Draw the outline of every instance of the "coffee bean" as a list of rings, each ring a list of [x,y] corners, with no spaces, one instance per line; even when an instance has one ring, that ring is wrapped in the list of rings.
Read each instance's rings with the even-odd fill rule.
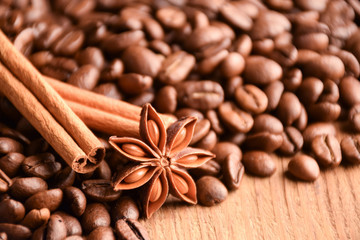
[[[16,36],[13,42],[15,48],[19,50],[20,52],[26,56],[29,56],[32,51],[34,43],[34,30],[31,28],[25,28]]]
[[[186,40],[185,45],[186,49],[193,50],[202,49],[206,46],[210,46],[212,44],[217,43],[224,39],[224,35],[222,31],[218,27],[212,26],[207,26],[209,27],[198,28],[194,30]]]
[[[119,87],[124,93],[128,94],[132,94],[134,95],[139,94],[147,90],[152,86],[153,80],[151,77],[139,74],[134,73],[130,73],[128,74],[124,74],[119,78],[118,83],[117,81]]]
[[[301,84],[302,82],[302,74],[301,70],[297,68],[292,68],[294,69],[291,69],[286,72],[285,73],[283,78],[282,81],[284,85],[286,91],[292,91],[290,92],[296,91]]]
[[[344,160],[345,160],[350,163],[355,164],[356,164],[360,163],[360,136],[356,135],[352,136],[345,136],[341,141],[341,149]]]
[[[341,150],[340,144],[339,143],[335,136],[331,135],[320,135],[315,137],[312,141],[311,146],[311,150],[319,164],[324,167],[335,167],[339,165],[342,159]]]
[[[124,197],[119,198],[116,202],[111,212],[111,216],[113,221],[116,222],[120,219],[124,218],[138,220],[140,214],[139,211],[138,207],[136,203],[132,198],[128,196],[124,196]]]
[[[11,152],[16,152],[21,153],[23,152],[23,148],[22,144],[17,141],[10,138],[4,137],[0,137],[0,155],[5,155]]]
[[[0,123],[0,135],[4,137],[8,137],[20,142],[28,144],[30,143],[30,140],[21,133],[18,131],[14,129],[8,127],[4,124]]]
[[[240,29],[245,31],[249,31],[252,27],[253,26],[253,22],[251,18],[242,9],[237,7],[230,3],[226,3],[221,5],[220,10],[222,17],[232,25]]]
[[[61,216],[54,214],[55,215],[51,215],[46,230],[46,239],[53,240],[60,240],[66,238],[66,227],[62,218],[61,217]]]
[[[220,51],[210,56],[205,58],[199,62],[197,66],[197,70],[200,74],[205,75],[210,74],[219,66],[221,62],[225,60],[229,53],[228,50],[223,49],[223,50]]]
[[[319,102],[321,103],[317,103],[311,104],[308,108],[308,113],[311,118],[318,121],[323,121],[325,122],[330,121],[328,122],[335,121],[339,117],[341,112],[341,108],[339,104],[335,103],[327,102]]]
[[[226,188],[222,182],[216,178],[211,176],[205,176],[196,181],[197,193],[197,197],[200,204],[207,206],[212,206],[214,205],[222,202],[227,198],[228,192]]]
[[[203,176],[211,176],[218,177],[221,171],[221,165],[217,162],[214,160],[209,160],[204,164],[196,168],[190,169],[189,168],[189,172],[193,177],[198,178],[202,177]]]
[[[244,172],[244,167],[242,163],[241,162],[241,157],[235,154],[231,154],[226,157],[226,158],[222,166],[223,168],[222,170],[224,181],[228,189],[233,190],[239,188]]]
[[[193,136],[191,140],[190,145],[192,145],[196,143],[200,140],[207,135],[210,130],[211,125],[209,120],[207,119],[203,119],[201,120],[196,122],[196,123]]]
[[[159,40],[154,40],[149,43],[149,48],[155,52],[155,53],[159,53],[165,56],[169,56],[172,52],[172,51],[170,47],[166,42]]]
[[[8,238],[6,233],[5,232],[1,232],[0,235],[0,239],[3,240],[7,240]]]
[[[175,84],[184,80],[188,75],[195,65],[195,57],[183,51],[177,51],[167,57],[163,62],[158,77],[161,82],[168,84]]]
[[[315,181],[318,177],[320,174],[320,170],[318,165],[316,161],[311,157],[303,154],[298,154],[300,155],[296,155],[293,159],[292,158],[288,165],[288,170],[292,175],[301,180],[306,181]]]
[[[241,160],[242,156],[242,152],[240,148],[236,145],[234,143],[228,142],[218,142],[212,150],[212,152],[216,155],[215,159],[218,163],[222,164],[225,160],[228,155],[233,154],[234,154],[240,157]]]
[[[146,230],[137,220],[123,218],[125,219],[120,219],[116,222],[115,227],[116,234],[120,239],[129,240],[133,240],[131,239],[138,240],[149,240],[150,238]]]
[[[264,92],[267,97],[268,101],[267,107],[266,110],[267,111],[269,112],[277,108],[279,102],[281,97],[284,90],[284,84],[280,81],[276,81],[269,84],[264,88]]]
[[[206,112],[206,118],[210,121],[212,130],[214,130],[215,133],[220,135],[221,134],[224,132],[224,128],[221,123],[218,116],[217,112],[213,110],[210,110]]]
[[[253,44],[253,50],[254,54],[259,55],[268,55],[274,52],[275,44],[273,40],[268,38],[264,38],[266,39],[258,40],[254,41]]]
[[[0,202],[0,213],[1,211],[0,219],[0,223],[17,223],[23,219],[25,215],[25,209],[22,203],[11,199],[6,199]]]
[[[61,217],[62,220],[65,227],[65,232],[67,236],[76,235],[82,235],[82,228],[80,223],[78,219],[64,212],[58,211],[51,216],[57,216]]]
[[[234,43],[234,50],[240,53],[243,57],[247,57],[250,53],[252,49],[252,41],[250,37],[248,35],[244,34],[238,37]]]
[[[79,65],[85,65],[89,64],[94,66],[98,68],[99,70],[103,69],[105,62],[105,60],[103,54],[99,48],[93,47],[88,47],[83,50],[78,52],[75,56],[75,58]]]
[[[144,92],[137,96],[130,99],[128,99],[129,103],[139,106],[143,106],[146,103],[151,103],[153,102],[155,97],[154,92],[150,91],[148,92]]]
[[[295,126],[298,130],[302,131],[306,128],[308,121],[308,116],[304,106],[301,103],[301,110],[299,118],[293,122],[293,126]]]
[[[76,72],[72,74],[68,81],[68,83],[83,89],[90,90],[91,90],[95,87],[98,82],[100,76],[100,72],[99,71],[95,66],[88,64],[80,67]]]
[[[25,154],[26,156],[30,156],[35,155],[39,153],[43,153],[49,150],[49,145],[46,141],[46,140],[42,138],[37,138],[39,139],[32,140],[30,144],[26,146],[25,150]]]
[[[341,101],[345,103],[346,105],[351,106],[360,103],[360,95],[358,94],[360,90],[360,82],[356,79],[353,77],[349,77],[346,77],[341,80],[339,86]]]
[[[220,66],[220,72],[221,70],[223,76],[228,78],[236,76],[242,73],[245,67],[245,61],[241,54],[240,54],[236,52],[232,52],[227,55],[227,56],[222,62]]]
[[[321,135],[333,135],[333,137],[336,133],[336,130],[334,126],[332,124],[328,123],[324,123],[320,122],[321,123],[314,123],[308,126],[307,127],[303,132],[304,144],[308,146],[311,145],[312,142],[315,137]]]
[[[122,100],[123,98],[123,96],[114,83],[105,83],[99,85],[92,90],[96,93],[98,93],[104,95],[104,96],[118,100]]]
[[[329,38],[325,33],[317,32],[311,32],[313,33],[303,34],[296,37],[294,42],[297,48],[304,49],[308,49],[319,52],[323,51],[328,47],[329,43]]]
[[[30,176],[39,177],[44,179],[48,179],[56,173],[61,169],[61,165],[60,163],[55,161],[55,158],[53,154],[49,153],[42,153],[40,154],[35,155],[25,158],[25,159],[22,164],[22,168],[26,175]]]
[[[177,106],[177,94],[176,89],[172,86],[166,86],[160,89],[155,97],[155,104],[156,108],[159,112],[166,113],[172,113],[176,110]]]
[[[9,177],[13,177],[17,175],[18,172],[25,157],[23,154],[14,152],[11,152],[0,158],[0,169],[2,169]]]
[[[315,2],[308,0],[297,0],[295,1],[298,6],[302,8],[301,9],[309,10],[322,11],[326,8],[327,2],[328,1],[322,0]]]
[[[114,59],[109,65],[105,67],[101,73],[100,78],[101,81],[111,82],[115,81],[122,75],[124,70],[124,66],[123,62],[119,59]]]
[[[12,185],[9,190],[10,195],[16,199],[23,200],[37,193],[45,191],[49,188],[46,182],[42,178],[36,177],[27,177],[25,178],[17,178],[14,180]]]
[[[55,42],[56,40],[60,38],[64,31],[64,30],[61,26],[54,24],[52,24],[46,28],[47,29],[42,32],[41,32],[39,36],[36,40],[36,47],[40,49],[49,49]]]
[[[356,78],[358,78],[360,74],[360,69],[359,62],[352,52],[348,52],[350,51],[342,50],[338,49],[334,51],[331,49],[329,49],[331,53],[340,58],[344,64],[345,66],[346,75],[353,76]]]
[[[200,120],[204,119],[204,115],[199,111],[195,109],[189,108],[180,108],[182,109],[178,109],[175,113],[175,115],[177,118],[188,117],[194,117]]]
[[[224,98],[224,92],[220,84],[212,81],[197,81],[199,82],[191,81],[187,81],[185,82],[179,83],[176,87],[178,95],[178,101],[185,106],[201,110],[206,110],[213,109],[219,106],[223,102]]]
[[[94,173],[94,177],[101,179],[110,180],[111,180],[112,175],[111,170],[107,162],[106,161],[102,161],[99,165],[95,170]]]
[[[279,80],[282,76],[283,73],[280,65],[274,61],[264,57],[260,56],[251,56],[246,59],[246,61],[244,73],[244,77],[247,82],[251,84],[258,85],[266,85],[272,82]]]
[[[144,37],[144,33],[142,31],[138,30],[134,30],[132,31],[128,31],[117,34],[113,34],[109,35],[102,41],[101,48],[105,51],[114,54],[114,53],[118,53],[122,51],[130,46],[135,45],[141,41]]]
[[[72,213],[76,216],[81,216],[84,212],[86,207],[87,201],[85,196],[83,192],[79,189],[75,187],[71,186],[70,186],[63,189],[64,197],[65,202],[66,202],[70,209]]]
[[[243,86],[239,87],[235,90],[235,99],[237,103],[240,107],[246,111],[251,113],[258,114],[264,111],[267,107],[268,103],[268,99],[265,93],[257,87],[253,85],[248,84]]]
[[[67,240],[83,240],[86,238],[84,237],[75,235],[73,236],[69,236],[66,238],[64,239]]]
[[[285,126],[288,126],[295,122],[294,121],[298,119],[301,113],[301,104],[299,100],[296,95],[290,92],[286,92],[281,96],[276,112],[278,117]]]
[[[62,57],[54,57],[49,63],[41,68],[40,71],[44,74],[53,78],[64,81],[68,79],[71,75],[73,73],[78,69],[78,67],[77,63],[73,59]]]
[[[184,12],[180,9],[176,7],[172,6],[167,6],[169,7],[160,8],[156,13],[156,18],[166,27],[170,28],[174,28],[176,29],[182,27],[186,22],[186,16]]]
[[[30,229],[35,229],[47,223],[50,217],[50,213],[49,209],[45,208],[41,208],[43,209],[34,209],[28,212],[24,218],[20,223],[20,224],[29,228]]]
[[[322,81],[320,79],[312,77],[310,77],[304,79],[301,84],[297,90],[297,95],[300,101],[306,106],[311,105],[309,104],[314,103],[318,100],[324,89],[324,85]]]
[[[27,210],[38,209],[44,208],[48,208],[51,212],[56,210],[60,205],[63,197],[63,192],[59,189],[53,189],[44,191],[35,194],[28,198],[25,202],[25,206]]]
[[[4,223],[0,223],[0,232],[2,232],[6,233],[9,240],[13,239],[20,240],[25,240],[30,238],[32,234],[31,233],[30,229],[24,226],[18,224]]]
[[[278,149],[281,154],[288,155],[293,155],[299,151],[300,149],[301,151],[304,142],[302,134],[296,128],[289,126],[285,128],[283,134],[282,132],[283,140],[282,144]]]
[[[226,96],[231,97],[235,94],[235,90],[239,87],[243,85],[243,78],[239,76],[233,76],[235,77],[228,78],[224,87],[225,93]]]
[[[121,191],[114,191],[110,181],[109,180],[101,179],[90,179],[92,180],[87,180],[82,182],[82,187],[81,187],[87,197],[96,201],[103,202],[109,201],[113,201],[119,198],[121,194]]]
[[[317,77],[321,79],[328,79],[337,80],[344,76],[345,70],[345,68],[343,62],[338,57],[331,55],[322,55],[311,59],[304,65],[303,70],[304,75]]]
[[[319,101],[324,102],[337,103],[339,99],[340,95],[339,92],[339,88],[337,84],[333,81],[329,79],[328,79],[324,81],[324,88],[322,93],[319,98]]]
[[[254,150],[254,149],[263,151],[268,152],[272,152],[279,148],[283,142],[283,138],[281,134],[276,134],[263,131],[265,132],[254,133],[247,136],[245,141],[243,144],[244,147],[248,149]]]
[[[278,12],[272,11],[268,10],[270,11],[265,11],[260,14],[254,23],[254,25],[250,33],[250,36],[254,39],[263,39],[269,37],[271,38],[276,36],[286,31],[290,30],[291,26],[291,25],[288,19],[282,14]]]
[[[82,46],[85,38],[84,33],[80,30],[74,30],[66,33],[57,39],[52,48],[55,54],[64,55],[74,55]]]
[[[260,151],[249,151],[244,154],[242,161],[245,167],[245,170],[252,174],[253,174],[260,177],[267,177],[272,175],[276,170],[276,165],[274,161],[270,155],[264,152]]]
[[[113,231],[111,227],[98,227],[94,229],[87,237],[88,240],[114,240],[116,239],[114,235]]]
[[[261,115],[257,115],[254,119],[254,124],[252,129],[251,132],[255,133],[264,132],[268,132],[276,134],[280,134],[282,133],[284,129],[282,123],[275,117],[271,115],[267,114],[259,114]]]
[[[90,232],[98,227],[102,226],[106,227],[110,226],[110,216],[104,205],[100,203],[94,203],[87,205],[86,209],[81,219],[81,223],[83,230],[86,234]]]
[[[348,117],[349,121],[353,128],[354,129],[358,132],[360,132],[360,104],[356,104],[350,109]]]
[[[196,149],[197,148],[201,148],[210,151],[214,148],[217,142],[217,137],[216,133],[212,130],[210,130],[202,139],[195,144]]]
[[[243,133],[249,132],[253,125],[253,120],[252,116],[248,113],[239,109],[231,102],[225,102],[220,105],[218,109],[219,115],[224,124],[231,130],[238,132],[245,132]]]

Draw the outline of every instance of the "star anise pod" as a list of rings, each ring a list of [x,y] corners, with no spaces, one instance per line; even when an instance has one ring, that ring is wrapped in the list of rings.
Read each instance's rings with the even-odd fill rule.
[[[171,125],[166,129],[162,120],[156,111],[150,104],[146,104],[142,109],[140,123],[140,135],[143,141],[135,138],[125,137],[110,137],[109,142],[122,156],[130,160],[129,164],[115,175],[113,181],[113,186],[115,190],[127,190],[145,186],[143,201],[143,209],[146,217],[151,217],[151,215],[163,205],[169,193],[189,203],[197,204],[196,190],[196,186],[193,179],[184,169],[198,167],[214,157],[214,154],[205,150],[188,147],[193,135],[195,126],[197,119],[193,117],[182,118]]]

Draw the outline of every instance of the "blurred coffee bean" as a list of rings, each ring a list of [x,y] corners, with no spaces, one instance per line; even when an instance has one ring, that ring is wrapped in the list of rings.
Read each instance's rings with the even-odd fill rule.
[[[133,239],[138,239],[149,240],[150,238],[148,235],[147,231],[144,226],[143,226],[136,220],[123,218],[125,219],[119,219],[115,224],[115,228],[116,234],[120,239],[124,239],[128,240]]]
[[[320,170],[318,165],[316,161],[311,157],[303,154],[298,154],[300,155],[296,155],[293,159],[292,158],[288,165],[288,170],[292,175],[301,180],[305,181],[309,181],[311,182],[316,180],[320,174]]]
[[[44,75],[60,80],[64,81],[69,79],[69,78],[78,68],[78,66],[75,60],[69,58],[61,57],[54,57],[51,61],[40,69],[40,70]]]
[[[330,123],[320,122],[318,123],[313,123],[307,126],[305,130],[303,131],[304,145],[308,146],[312,143],[313,139],[317,136],[324,135],[330,135],[335,136],[336,132],[335,126],[332,124]]]
[[[83,89],[90,90],[92,90],[97,84],[100,76],[100,72],[99,71],[95,66],[88,64],[89,65],[84,65],[80,67],[77,71],[72,74],[68,80],[68,83]]]
[[[203,119],[201,120],[196,122],[196,123],[193,136],[191,140],[190,145],[192,145],[196,143],[200,140],[207,135],[210,130],[211,125],[209,120],[207,119]]]
[[[329,79],[328,79],[324,81],[324,88],[322,93],[319,98],[320,103],[321,102],[324,102],[337,103],[339,99],[340,95],[339,92],[339,88],[337,84],[333,81]]]
[[[166,42],[159,40],[154,40],[149,43],[149,48],[155,52],[155,53],[159,53],[165,56],[169,56],[170,55],[172,51],[170,47]]]
[[[0,137],[0,155],[5,155],[11,152],[15,152],[22,153],[23,151],[23,145],[17,141],[10,138],[4,137]]]
[[[302,131],[306,128],[308,121],[308,115],[306,110],[304,106],[301,103],[301,110],[299,118],[293,122],[293,126],[295,126],[298,130]]]
[[[22,225],[18,224],[4,223],[0,223],[0,232],[2,232],[6,233],[9,240],[13,239],[20,240],[25,240],[30,238],[32,234],[30,229]]]
[[[112,175],[111,170],[107,162],[106,161],[102,161],[96,169],[95,168],[94,174],[94,178],[104,179],[107,180],[111,180]]]
[[[318,103],[314,103],[312,104],[308,107],[308,111],[309,117],[317,121],[325,121],[323,122],[330,121],[328,122],[335,121],[340,115],[341,111],[341,107],[340,105],[336,103],[326,102],[322,102]]]
[[[310,59],[303,67],[303,71],[304,75],[309,76],[313,76],[322,79],[328,79],[337,80],[344,76],[345,71],[345,67],[343,63],[340,58],[337,57],[332,55],[321,55],[321,56]]]
[[[132,98],[128,99],[128,102],[135,105],[139,106],[143,106],[146,103],[151,103],[153,102],[155,97],[154,92],[150,91],[148,92],[144,92]]]
[[[27,227],[32,230],[37,228],[41,226],[42,225],[47,223],[50,217],[50,213],[49,209],[45,208],[41,208],[43,209],[34,209],[28,212],[21,222],[19,223],[22,225]]]
[[[155,104],[156,108],[159,112],[166,113],[172,113],[176,110],[177,106],[177,93],[176,89],[172,86],[165,86],[158,91],[155,97]]]
[[[314,103],[318,100],[324,89],[324,85],[322,81],[320,79],[312,77],[310,77],[304,79],[301,84],[297,90],[297,95],[302,104],[306,105],[307,106],[312,103]]]
[[[289,126],[285,128],[283,134],[282,132],[283,140],[282,144],[278,149],[281,154],[288,155],[293,155],[302,149],[303,144],[304,142],[302,134],[296,128]]]
[[[193,31],[187,38],[184,44],[187,49],[190,50],[195,50],[204,48],[205,46],[209,46],[212,44],[219,42],[224,39],[224,35],[222,31],[218,27],[212,26],[207,26],[209,27],[198,28]]]
[[[245,31],[249,31],[252,27],[253,26],[253,22],[251,18],[242,9],[235,6],[231,3],[226,3],[222,5],[220,9],[220,13],[224,19],[232,25],[240,29]]]
[[[60,205],[62,201],[63,195],[63,191],[62,193],[61,189],[56,188],[58,189],[53,189],[40,192],[37,193],[28,198],[25,202],[25,206],[28,211],[34,209],[48,208],[51,212],[56,210]]]
[[[255,86],[250,84],[246,84],[246,85],[238,87],[235,91],[235,99],[238,105],[244,110],[250,113],[257,114],[258,114],[264,111],[267,107],[268,103],[268,99],[266,95],[262,90]]]
[[[88,240],[114,240],[116,239],[114,235],[113,231],[111,227],[105,227],[102,226],[95,228],[87,237]]]
[[[51,177],[58,172],[61,168],[61,164],[55,160],[55,156],[53,154],[49,153],[41,153],[36,155],[35,155],[25,158],[25,159],[22,163],[22,168],[25,174],[29,176],[38,177],[45,179],[47,179]]]
[[[228,78],[236,76],[242,73],[245,67],[245,61],[241,54],[240,54],[236,52],[232,52],[227,55],[227,56],[223,61],[220,66],[220,72],[221,70],[223,76]]]
[[[53,50],[55,54],[71,56],[75,54],[82,46],[85,38],[84,33],[80,30],[74,30],[66,33],[62,36],[58,38],[52,47]]]
[[[11,152],[0,158],[0,169],[4,171],[9,177],[14,177],[17,175],[23,161],[24,161],[25,157],[23,154],[15,152]]]
[[[354,135],[352,136],[345,136],[341,141],[341,148],[343,159],[352,164],[359,164],[360,162],[360,143],[359,145],[360,140],[360,136],[358,135]]]
[[[213,110],[210,110],[206,112],[206,116],[208,120],[209,120],[211,124],[211,128],[213,129],[215,133],[220,135],[221,134],[225,131],[224,130],[223,126],[220,121],[218,116],[217,112]]]
[[[113,82],[118,80],[118,78],[122,75],[124,70],[124,66],[123,62],[119,59],[115,59],[107,66],[105,66],[105,67],[101,73],[100,78],[101,81],[109,82]]]
[[[119,198],[121,194],[121,191],[114,191],[112,186],[110,180],[102,179],[89,179],[91,180],[87,180],[83,181],[81,187],[87,197],[91,199],[96,201],[103,202],[113,201]]]
[[[267,97],[268,101],[266,111],[271,111],[277,108],[279,102],[281,97],[284,90],[284,84],[280,81],[276,81],[269,84],[264,88],[264,92]]]
[[[0,113],[2,113],[2,115],[6,116],[6,118],[15,122],[18,122],[22,117],[22,115],[20,113],[7,98],[0,96]]]
[[[204,119],[204,115],[199,111],[195,109],[189,108],[180,108],[182,109],[178,109],[175,113],[175,116],[178,118],[188,117],[190,116],[195,117],[199,120],[200,120]]]
[[[180,9],[176,7],[172,6],[167,6],[169,7],[160,8],[156,13],[156,17],[160,22],[162,24],[166,27],[171,28],[179,28],[183,26],[186,22],[186,16],[184,12]]]
[[[339,85],[340,97],[341,101],[347,105],[350,106],[360,103],[360,95],[358,94],[360,90],[360,82],[356,79],[354,77],[348,76],[350,77],[346,77],[341,80]]]
[[[30,156],[40,153],[43,153],[47,151],[49,147],[49,145],[46,140],[42,138],[37,138],[39,139],[32,140],[30,144],[26,146],[25,153],[25,155]]]
[[[93,204],[88,204],[84,213],[81,219],[81,223],[84,233],[89,233],[98,227],[102,226],[106,227],[110,226],[110,216],[104,205],[100,203],[91,203]]]
[[[200,204],[207,206],[212,206],[214,205],[222,202],[227,198],[228,192],[226,188],[222,182],[216,178],[211,176],[205,176],[196,181],[197,191],[197,197]]]
[[[235,51],[236,51],[242,55],[243,57],[247,57],[250,53],[252,49],[252,41],[250,37],[248,35],[244,34],[242,35],[240,35],[235,41],[233,46]]]
[[[244,167],[242,163],[241,162],[241,156],[235,154],[232,154],[228,155],[223,163],[222,168],[223,177],[225,184],[226,185],[228,189],[233,190],[239,188],[244,172]]]
[[[339,143],[335,136],[327,134],[328,135],[324,134],[325,135],[320,135],[315,137],[312,141],[311,146],[312,153],[314,154],[315,158],[321,166],[326,167],[335,167],[339,165],[342,159],[341,148]]]
[[[234,94],[236,89],[241,86],[243,85],[243,78],[239,76],[235,76],[227,79],[224,88],[226,97],[232,97]]]
[[[29,56],[32,51],[34,43],[34,38],[35,38],[33,29],[31,28],[26,28],[22,30],[22,31],[18,33],[13,42],[14,47],[26,56]]]
[[[197,148],[201,148],[210,151],[213,149],[217,142],[217,136],[215,132],[216,131],[210,130],[202,139],[195,144],[196,149]]]
[[[203,75],[211,74],[220,64],[221,62],[225,60],[229,53],[228,50],[223,49],[223,50],[220,51],[210,56],[205,58],[198,63],[197,68],[197,72]]]
[[[100,70],[102,70],[104,66],[105,62],[105,60],[103,54],[99,48],[93,47],[88,47],[76,53],[75,58],[78,64],[81,65],[88,65],[88,64],[92,65],[96,67]]]
[[[52,214],[47,225],[46,232],[46,239],[57,240],[64,239],[66,236],[66,227],[63,220],[60,215]]]
[[[273,175],[276,170],[276,165],[274,161],[270,155],[265,152],[259,151],[249,151],[244,154],[242,160],[243,165],[244,163],[245,169],[246,171],[257,176],[262,177],[267,177]]]
[[[20,221],[24,218],[25,214],[25,209],[22,203],[15,200],[10,199],[6,199],[0,202],[0,214],[1,212],[0,219],[0,223],[16,223]]]
[[[243,133],[249,132],[253,125],[253,120],[252,116],[248,113],[237,108],[234,103],[230,102],[225,102],[220,105],[218,109],[219,115],[222,121],[230,130],[238,132],[245,132]]]
[[[123,92],[127,94],[131,94],[135,95],[140,94],[147,90],[152,86],[153,80],[151,77],[144,75],[134,73],[130,73],[128,74],[124,74],[120,76],[117,83],[119,87]]]
[[[290,91],[292,92],[296,91],[301,84],[302,82],[302,74],[301,70],[297,68],[292,68],[294,69],[291,69],[286,72],[285,73],[283,78],[282,81],[284,85],[286,91]]]
[[[87,201],[87,200],[83,192],[78,188],[71,186],[70,186],[63,189],[64,196],[64,200],[67,204],[73,214],[78,217],[82,215],[84,212],[86,207]]]
[[[60,170],[53,176],[51,180],[51,184],[53,188],[60,188],[62,189],[69,186],[72,186],[74,182],[76,177],[76,173],[70,166],[66,166],[66,167]]]
[[[18,131],[14,129],[8,127],[4,124],[0,123],[0,135],[3,137],[8,137],[21,142],[24,143],[29,144],[30,142],[30,140],[21,133]]]
[[[51,216],[56,216],[54,215],[60,216],[63,222],[65,227],[65,231],[67,236],[76,235],[82,235],[82,228],[80,223],[78,219],[66,213],[61,211],[57,211]]]
[[[117,34],[112,34],[103,39],[101,45],[102,50],[113,54],[118,53],[129,47],[138,43],[144,38],[144,33],[140,30],[136,30],[132,31],[128,31]]]
[[[217,162],[214,160],[209,160],[204,164],[196,168],[190,169],[189,168],[189,172],[193,177],[197,178],[201,178],[203,176],[211,176],[218,177],[221,171],[221,165]]]
[[[360,132],[360,104],[356,104],[350,109],[348,117],[349,121],[351,125],[355,131]],[[1,161],[0,159],[0,163],[1,165]]]
[[[264,38],[266,39],[258,40],[254,41],[253,44],[253,50],[254,54],[259,55],[268,55],[274,52],[275,44],[273,40],[268,38]]]
[[[218,142],[212,150],[212,152],[216,155],[215,159],[218,163],[222,164],[225,160],[228,155],[233,154],[238,155],[241,160],[242,156],[242,152],[240,148],[236,145],[234,143],[228,142]]]
[[[284,92],[280,99],[278,106],[276,110],[277,116],[285,126],[288,126],[295,122],[294,121],[298,119],[301,113],[301,104],[299,100],[296,95],[290,92]]]
[[[104,96],[118,100],[122,100],[123,98],[122,94],[121,93],[118,89],[116,85],[113,83],[106,83],[98,85],[93,89],[93,92],[104,95]]]
[[[224,98],[224,92],[220,84],[215,82],[211,81],[204,80],[206,81],[188,81],[180,83],[176,86],[177,91],[178,95],[178,101],[185,106],[201,110],[206,110],[213,109],[219,106],[223,102]]]
[[[46,182],[42,178],[36,177],[32,177],[20,178],[21,177],[14,179],[13,183],[9,190],[10,195],[16,199],[23,200],[37,193],[45,191],[49,188]]]
[[[317,32],[311,32],[313,33],[304,34],[297,36],[294,40],[295,46],[300,49],[307,49],[319,52],[323,51],[328,47],[329,43],[329,38],[325,33]]]
[[[131,219],[138,220],[140,214],[139,211],[138,207],[135,201],[131,197],[127,196],[123,196],[117,200],[113,208],[112,207],[111,215],[113,222],[117,222],[120,219],[126,218],[127,219]]]
[[[281,67],[279,64],[272,60],[261,56],[249,56],[246,60],[244,74],[245,81],[251,84],[258,85],[266,85],[272,82],[279,80],[282,76],[283,72]]]

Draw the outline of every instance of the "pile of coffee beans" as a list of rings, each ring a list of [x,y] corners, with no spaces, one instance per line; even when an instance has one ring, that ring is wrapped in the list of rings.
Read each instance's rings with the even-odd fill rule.
[[[352,164],[360,164],[360,79],[360,3],[356,0],[262,0],[242,0],[236,1],[214,0],[126,0],[54,0],[0,0],[0,27],[19,49],[43,74],[109,97],[126,101],[140,106],[150,101],[159,112],[178,116],[196,116],[198,120],[191,146],[203,148],[216,154],[216,158],[189,172],[197,181],[198,202],[208,207],[225,200],[229,191],[239,188],[244,172],[259,177],[270,177],[276,170],[275,155],[291,157],[287,170],[298,180],[313,181],[317,179],[321,169],[337,167],[342,161]],[[2,96],[0,109],[0,239],[85,239],[115,239],[148,239],[146,231],[137,221],[141,211],[138,207],[136,191],[114,192],[111,187],[111,178],[115,171],[120,170],[127,162],[110,148],[105,135],[97,133],[107,150],[106,160],[91,174],[77,174],[65,163],[7,100]],[[341,138],[337,134],[340,124],[343,132],[350,133]]]

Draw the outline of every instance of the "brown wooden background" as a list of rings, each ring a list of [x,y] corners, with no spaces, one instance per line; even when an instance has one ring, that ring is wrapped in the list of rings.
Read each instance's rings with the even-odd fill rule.
[[[153,240],[195,240],[262,239],[324,239],[328,240],[337,239],[360,239],[360,166],[342,166],[330,170],[322,171],[320,177],[313,183],[307,183],[294,181],[285,173],[289,159],[285,158],[280,158],[275,155],[277,166],[277,172],[269,178],[261,178],[245,175],[242,181],[240,189],[230,193],[227,199],[222,203],[214,207],[192,206],[187,205],[170,198],[166,204],[148,220],[142,220]]]

